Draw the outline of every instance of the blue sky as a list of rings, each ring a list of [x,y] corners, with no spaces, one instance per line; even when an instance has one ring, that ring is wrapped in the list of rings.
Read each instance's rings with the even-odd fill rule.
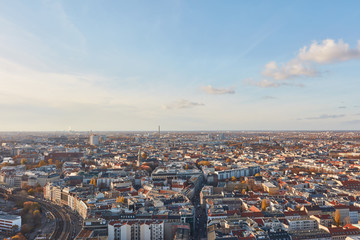
[[[357,26],[360,21],[360,3],[355,1],[195,1],[0,1],[0,93],[0,131],[66,130],[70,127],[74,130],[156,130],[159,124],[165,130],[359,130],[360,124],[360,67],[360,33]]]

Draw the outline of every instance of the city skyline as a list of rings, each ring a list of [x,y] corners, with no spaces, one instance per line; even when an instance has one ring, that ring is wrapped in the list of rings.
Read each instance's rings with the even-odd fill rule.
[[[78,131],[143,131],[156,130],[159,124],[164,131],[206,130],[359,130],[360,124],[359,82],[360,34],[356,31],[360,13],[358,2],[297,1],[286,2],[276,1],[236,2],[198,1],[120,2],[112,1],[105,3],[94,1],[81,2],[49,1],[26,2],[4,1],[0,3],[0,26],[2,33],[0,40],[0,109],[3,113],[0,119],[0,131],[61,131],[71,129]]]

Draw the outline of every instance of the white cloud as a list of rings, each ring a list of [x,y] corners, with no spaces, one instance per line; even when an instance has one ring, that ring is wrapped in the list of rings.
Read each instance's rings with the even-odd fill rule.
[[[314,117],[304,118],[308,120],[313,120],[328,119],[332,119],[341,118],[345,116],[345,114],[340,114],[336,115],[336,114],[331,115],[327,114],[324,114],[316,117]]]
[[[190,101],[185,99],[181,99],[179,100],[167,105],[163,105],[163,109],[168,109],[166,110],[175,109],[181,109],[190,108],[198,106],[204,106],[204,104],[203,103],[193,102]]]
[[[295,77],[303,76],[312,77],[316,76],[319,74],[311,67],[300,61],[296,59],[293,60],[288,62],[279,66],[278,66],[276,62],[273,61],[266,64],[265,67],[264,71],[261,73],[266,77],[268,77],[277,80],[283,80]]]
[[[256,81],[252,79],[247,79],[243,81],[246,82],[244,83],[255,86],[262,88],[276,88],[282,86],[289,86],[304,87],[304,85],[302,84],[291,83],[282,81],[276,81],[272,80],[264,79],[260,81]]]
[[[260,99],[266,100],[270,100],[277,99],[277,97],[271,96],[264,96]]]
[[[352,50],[349,46],[349,44],[345,43],[341,39],[337,42],[332,39],[326,39],[319,43],[315,41],[308,47],[306,46],[299,50],[298,59],[304,61],[313,62],[323,64],[335,62],[345,61],[353,59],[360,59],[360,41],[358,41],[358,46]]]
[[[345,43],[341,39],[336,42],[334,39],[326,39],[321,42],[314,41],[310,46],[305,46],[299,50],[298,55],[293,59],[287,62],[279,64],[274,61],[268,62],[265,66],[262,75],[268,79],[250,83],[253,85],[264,88],[291,85],[300,86],[297,84],[289,83],[289,79],[304,77],[315,77],[321,75],[316,69],[316,64],[327,64],[337,62],[346,61],[354,59],[360,59],[360,40],[356,48],[350,48],[349,44]]]
[[[235,92],[236,91],[232,88],[215,88],[210,85],[206,86],[202,86],[200,89],[205,92],[209,94],[217,95],[230,94],[234,94]]]

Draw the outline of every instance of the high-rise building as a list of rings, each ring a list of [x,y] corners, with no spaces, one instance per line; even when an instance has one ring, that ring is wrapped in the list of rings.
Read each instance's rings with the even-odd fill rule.
[[[90,137],[90,145],[98,145],[99,143],[99,137],[97,135],[91,134]]]

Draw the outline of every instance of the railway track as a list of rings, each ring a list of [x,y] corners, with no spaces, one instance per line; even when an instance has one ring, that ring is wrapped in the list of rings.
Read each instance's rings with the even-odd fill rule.
[[[33,199],[33,201],[36,201],[40,203],[41,207],[45,209],[47,211],[51,212],[54,218],[55,224],[55,229],[51,235],[50,239],[59,240],[59,239],[64,240],[71,239],[70,233],[71,231],[71,219],[69,218],[67,213],[59,206],[53,205],[41,200]]]
[[[40,205],[44,210],[49,212],[53,215],[55,223],[55,228],[49,239],[58,240],[72,240],[72,233],[75,232],[74,224],[73,220],[69,215],[62,207],[52,204],[49,203],[40,199],[25,197],[24,199],[28,201],[34,201],[40,203]],[[0,188],[0,195],[2,195],[11,199],[19,198],[13,195],[9,195],[4,189]]]

